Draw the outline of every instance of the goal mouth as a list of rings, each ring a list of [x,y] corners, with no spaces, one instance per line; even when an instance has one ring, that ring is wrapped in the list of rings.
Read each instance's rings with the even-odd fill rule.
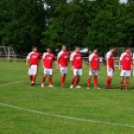
[[[4,46],[0,46],[0,58],[5,58],[10,61],[16,61],[17,57],[17,56],[13,48],[14,47]]]

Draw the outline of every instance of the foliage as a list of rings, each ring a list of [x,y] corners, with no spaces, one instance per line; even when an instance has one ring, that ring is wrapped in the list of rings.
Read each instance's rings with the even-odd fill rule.
[[[1,45],[12,46],[18,51],[30,51],[32,44],[37,44],[42,52],[48,45],[55,49],[60,48],[62,44],[68,44],[69,49],[73,49],[77,45],[91,49],[96,46],[100,49],[100,53],[104,53],[108,48],[109,46],[113,45],[118,47],[120,46],[124,46],[128,45],[133,46],[134,44],[134,1],[130,0],[125,4],[119,2],[119,0],[57,0],[27,0],[29,1],[21,0],[0,0],[0,19],[1,17],[0,26],[0,39]]]

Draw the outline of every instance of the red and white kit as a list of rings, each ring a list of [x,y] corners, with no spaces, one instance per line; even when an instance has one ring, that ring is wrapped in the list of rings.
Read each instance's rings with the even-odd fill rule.
[[[109,51],[106,55],[106,58],[109,62],[109,66],[107,63],[106,67],[107,65],[107,75],[109,76],[113,76],[114,68],[114,57],[113,53]],[[110,68],[110,69],[109,70],[109,68]]]
[[[98,76],[99,68],[99,56],[96,54],[92,53],[89,57],[89,62],[92,69],[92,70],[89,71],[89,76]]]
[[[39,60],[41,59],[41,54],[38,52],[30,52],[27,57],[26,59],[30,61],[30,67],[28,73],[30,75],[37,75],[38,69]]]
[[[122,65],[121,64],[122,71],[121,72],[121,76],[128,77],[132,76],[131,75],[132,59],[132,58],[131,54],[124,52],[125,53],[121,54],[120,60]]]
[[[55,55],[51,53],[46,52],[48,53],[44,53],[42,59],[43,59],[44,73],[44,74],[51,75],[53,74],[53,62],[55,58]]]
[[[63,52],[65,51],[60,51],[62,52],[59,52],[57,57],[59,60],[59,65],[61,74],[67,74],[68,68],[68,64],[70,53],[67,51]]]
[[[70,61],[72,61],[72,62],[73,67],[74,75],[78,75],[81,76],[82,74],[82,62],[83,64],[82,59],[82,55],[79,53],[75,53],[75,52],[71,54]]]

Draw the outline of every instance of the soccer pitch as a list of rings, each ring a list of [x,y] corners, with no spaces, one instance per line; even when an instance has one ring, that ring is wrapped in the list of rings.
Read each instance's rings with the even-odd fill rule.
[[[60,88],[60,74],[58,70],[54,70],[53,84],[56,87],[52,89],[48,88],[46,83],[45,88],[40,87],[43,71],[41,67],[39,69],[39,73],[35,87],[30,87],[30,82],[27,75],[27,68],[25,65],[25,59],[14,63],[9,63],[8,61],[0,60],[0,111],[0,134],[130,134],[134,133],[134,87],[133,83],[134,79],[132,76],[129,91],[124,90],[122,91],[119,90],[119,79],[120,81],[119,72],[116,67],[115,71],[115,75],[113,81],[113,86],[114,90],[106,90],[103,88],[105,83],[106,77],[106,69],[102,64],[101,69],[99,76],[99,85],[101,88],[100,90],[91,88],[90,91],[86,89],[87,85],[88,69],[88,65],[85,67],[83,67],[83,74],[80,85],[82,86],[82,89],[69,89],[72,76],[72,73],[69,68],[69,71],[66,82],[66,88],[64,89]]]

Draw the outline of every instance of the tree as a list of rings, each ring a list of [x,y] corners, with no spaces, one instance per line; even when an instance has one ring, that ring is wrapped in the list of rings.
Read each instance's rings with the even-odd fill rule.
[[[1,29],[0,33],[1,45],[10,46],[15,47],[13,48],[17,51],[28,51],[31,49],[31,45],[38,44],[36,45],[40,45],[40,41],[43,30],[45,30],[45,12],[44,5],[43,1],[39,0],[27,0],[29,1],[21,0],[18,1],[14,0],[3,1],[1,2],[1,6],[4,5],[4,8],[2,9],[1,16],[3,19],[3,25],[1,24],[2,29]]]

